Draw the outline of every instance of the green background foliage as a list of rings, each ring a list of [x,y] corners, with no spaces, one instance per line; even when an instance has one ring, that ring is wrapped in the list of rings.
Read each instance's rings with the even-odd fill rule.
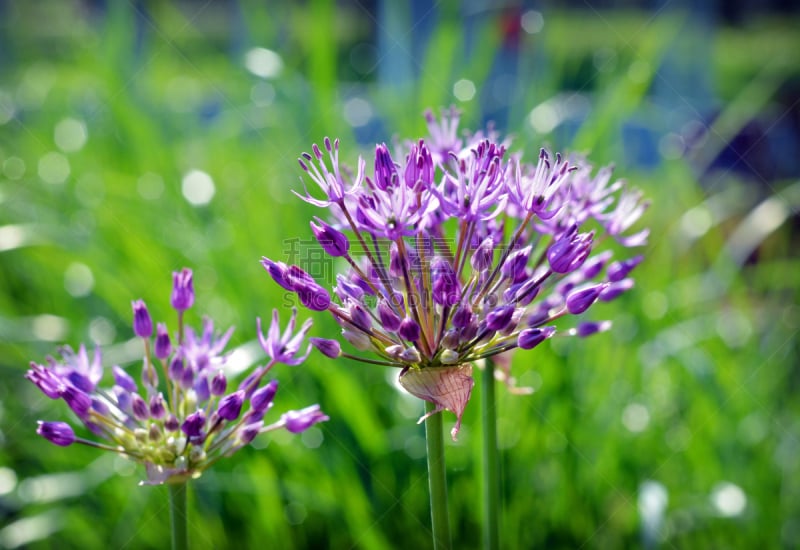
[[[304,3],[209,3],[111,2],[101,11],[75,1],[3,2],[0,29],[0,548],[164,548],[169,540],[166,488],[136,486],[143,472],[124,460],[83,447],[56,448],[35,434],[36,419],[67,419],[64,403],[50,401],[22,378],[30,360],[41,362],[62,343],[102,342],[106,360],[134,368],[140,349],[132,343],[130,300],[144,297],[155,319],[175,323],[169,306],[170,272],[189,265],[195,270],[197,301],[187,320],[196,327],[206,313],[221,327],[237,325],[231,346],[254,350],[255,320],[280,307],[284,320],[291,304],[258,264],[259,257],[285,258],[287,239],[312,237],[306,220],[318,212],[290,194],[301,186],[297,156],[327,135],[340,137],[343,160],[351,165],[378,140],[424,135],[423,109],[456,104],[464,113],[464,128],[481,126],[480,99],[504,39],[503,12],[491,10],[465,27],[457,3],[444,3],[423,44],[413,32],[432,14],[412,15],[393,2],[377,21],[357,4],[315,0]],[[592,315],[615,320],[615,330],[586,340],[560,339],[514,357],[514,374],[536,393],[517,397],[499,389],[503,500],[501,540],[506,548],[733,547],[792,547],[800,540],[800,408],[797,401],[800,264],[796,243],[800,182],[737,171],[713,161],[754,120],[778,121],[795,100],[780,102],[788,84],[799,78],[797,20],[758,18],[738,27],[719,26],[704,34],[687,13],[593,10],[589,4],[578,13],[542,9],[544,27],[521,37],[516,80],[506,89],[513,146],[533,160],[540,146],[585,152],[597,164],[616,162],[616,175],[643,189],[653,204],[642,223],[653,229],[633,290],[612,303],[595,306]],[[319,402],[332,420],[300,436],[267,435],[191,484],[189,529],[196,548],[426,548],[430,540],[421,402],[400,393],[393,383],[394,371],[330,360],[315,352],[303,366],[276,368],[281,385],[276,412]],[[446,443],[452,523],[456,547],[475,547],[480,535],[479,386],[458,441]],[[678,103],[693,62],[708,80],[715,100],[711,112],[682,106],[705,130],[705,139],[680,154],[681,132],[656,92],[667,89]],[[585,97],[585,112],[571,130],[563,123],[542,134],[540,115],[568,95]],[[654,164],[637,163],[623,127],[633,122],[646,128],[659,145]],[[182,180],[194,169],[211,176],[216,194],[206,205],[194,206],[183,195]],[[247,71],[244,59],[254,46],[278,52],[283,70],[265,79]],[[339,330],[325,315],[313,315],[315,336],[332,337]],[[470,79],[478,91],[471,101],[454,97],[454,82]],[[354,127],[365,101],[371,125]],[[646,510],[657,510],[655,530],[645,528]],[[371,47],[381,32],[384,49]]]

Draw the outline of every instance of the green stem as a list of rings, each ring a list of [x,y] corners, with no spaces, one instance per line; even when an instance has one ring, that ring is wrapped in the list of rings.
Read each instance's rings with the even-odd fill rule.
[[[487,550],[496,550],[499,546],[499,536],[498,521],[500,500],[499,495],[499,452],[497,444],[497,416],[495,394],[495,378],[494,374],[495,366],[492,360],[487,359],[483,370],[482,379],[483,386],[482,413],[483,439],[483,503],[484,511],[483,548]]]
[[[187,499],[187,483],[168,484],[170,507],[170,512],[172,536],[172,550],[188,550]]]
[[[451,542],[447,498],[447,490],[442,421],[442,413],[431,414],[425,421],[427,452],[427,458],[433,539],[433,546],[435,550],[450,550]],[[433,404],[426,401],[426,413],[430,414],[437,407]]]

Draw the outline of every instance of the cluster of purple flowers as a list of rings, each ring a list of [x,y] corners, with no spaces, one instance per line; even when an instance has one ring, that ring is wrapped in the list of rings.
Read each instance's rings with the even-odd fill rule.
[[[91,357],[83,344],[76,353],[69,347],[62,348],[60,359],[49,357],[44,365],[32,362],[26,376],[49,398],[63,400],[90,432],[105,443],[77,437],[69,423],[39,421],[38,433],[56,445],[65,446],[78,443],[117,452],[146,466],[147,484],[177,483],[200,476],[203,471],[224,456],[229,456],[251,442],[258,434],[283,429],[296,434],[328,418],[317,405],[284,413],[277,421],[267,424],[263,419],[272,406],[278,385],[277,380],[265,381],[266,375],[275,363],[298,365],[308,356],[310,345],[301,350],[303,340],[311,325],[310,319],[295,333],[296,310],[281,336],[277,311],[273,312],[272,322],[265,337],[258,321],[259,341],[271,360],[264,366],[254,368],[235,391],[230,391],[224,369],[226,360],[224,349],[234,329],[218,335],[210,319],[204,318],[201,334],[183,324],[183,313],[195,303],[191,269],[173,273],[172,307],[178,312],[178,330],[174,341],[164,324],[158,323],[155,329],[145,303],[141,300],[132,302],[134,334],[143,341],[144,353],[140,384],[123,368],[113,365],[113,387],[100,387],[104,374],[99,347]]]
[[[553,324],[559,317],[584,314],[596,301],[610,301],[632,287],[631,271],[642,259],[641,255],[614,261],[610,250],[596,251],[602,238],[611,237],[623,248],[645,245],[648,230],[626,233],[648,206],[640,192],[612,179],[610,167],[594,171],[584,158],[553,156],[542,148],[535,163],[526,162],[491,131],[458,136],[459,113],[451,109],[438,120],[426,112],[430,136],[418,141],[376,146],[372,173],[361,156],[354,171],[339,162],[339,140],[324,139],[324,148],[315,145],[298,160],[302,168],[324,193],[323,198],[315,198],[306,190],[300,199],[329,211],[327,221],[316,217],[310,226],[324,253],[350,266],[336,277],[332,293],[300,267],[265,258],[261,262],[275,281],[311,310],[330,312],[342,328],[342,337],[356,349],[373,353],[366,357],[343,352],[339,340],[315,338],[310,340],[323,354],[401,368],[399,383],[413,394],[436,405],[436,411],[451,410],[459,418],[451,434],[455,437],[473,386],[472,363],[519,348],[530,349],[558,334],[584,337],[610,328],[610,321],[582,321],[560,330]]]

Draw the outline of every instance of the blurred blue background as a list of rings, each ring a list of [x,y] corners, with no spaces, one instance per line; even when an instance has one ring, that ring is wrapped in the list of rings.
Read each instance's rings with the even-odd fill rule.
[[[255,316],[267,317],[286,300],[257,263],[261,255],[285,259],[293,240],[311,237],[306,220],[316,212],[290,194],[301,185],[297,156],[327,135],[340,137],[343,160],[352,164],[379,141],[424,136],[423,110],[456,105],[463,113],[463,128],[478,129],[492,121],[531,160],[541,146],[586,153],[598,165],[614,162],[617,175],[642,188],[653,204],[642,223],[653,228],[633,292],[592,312],[615,322],[615,330],[584,341],[559,340],[513,359],[519,383],[536,388],[532,396],[501,395],[500,430],[503,487],[502,540],[507,548],[792,548],[800,542],[799,294],[798,207],[800,203],[800,20],[795,2],[401,2],[10,1],[0,1],[0,496],[0,548],[166,548],[168,541],[165,488],[136,486],[142,474],[128,462],[84,448],[56,448],[35,434],[36,419],[68,419],[62,404],[49,401],[22,377],[30,360],[40,361],[63,343],[95,342],[104,346],[106,362],[134,366],[139,352],[131,342],[130,300],[144,297],[155,319],[173,322],[168,305],[171,270],[194,268],[198,301],[188,320],[196,326],[205,312],[221,326],[236,325],[233,342],[243,356],[254,349]],[[332,420],[300,437],[265,437],[191,484],[192,536],[195,547],[358,548],[428,547],[430,538],[423,428],[415,424],[423,405],[396,390],[392,372],[313,355],[302,367],[277,369],[281,383],[276,412],[319,401]],[[455,546],[473,548],[480,532],[478,412],[473,402],[458,442],[446,444]],[[316,315],[313,336],[330,336],[338,330],[326,316]]]

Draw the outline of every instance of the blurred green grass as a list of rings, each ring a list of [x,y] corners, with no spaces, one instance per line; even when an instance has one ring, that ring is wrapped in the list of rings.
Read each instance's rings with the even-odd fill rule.
[[[259,256],[284,257],[287,239],[311,236],[305,221],[316,212],[290,194],[300,186],[296,156],[326,135],[341,137],[343,157],[354,163],[358,150],[344,107],[354,88],[371,102],[385,140],[423,132],[422,109],[456,103],[465,113],[465,127],[478,127],[478,99],[461,103],[452,96],[453,81],[469,77],[480,90],[503,38],[491,16],[478,28],[479,44],[468,61],[459,56],[469,41],[453,4],[448,4],[411,81],[392,86],[348,68],[349,54],[373,23],[357,9],[338,11],[331,1],[314,1],[305,6],[131,4],[110,2],[107,14],[87,13],[74,2],[8,3],[0,37],[7,55],[0,66],[0,96],[5,122],[0,128],[0,370],[0,547],[166,547],[166,490],[135,487],[141,473],[123,462],[81,448],[56,449],[33,433],[37,418],[63,419],[63,407],[42,397],[22,376],[30,360],[40,361],[60,343],[125,342],[130,334],[130,299],[144,297],[156,319],[168,319],[169,272],[185,265],[195,268],[198,299],[189,321],[197,325],[205,312],[222,327],[235,324],[234,346],[254,339],[254,318],[285,307],[283,296],[258,265]],[[790,216],[800,204],[794,181],[775,181],[762,191],[738,173],[717,169],[707,190],[698,183],[712,159],[664,158],[652,169],[625,163],[621,126],[629,117],[645,117],[655,109],[648,94],[659,65],[685,33],[685,15],[587,11],[544,13],[544,30],[524,41],[508,131],[529,156],[542,144],[588,151],[596,162],[619,160],[616,173],[643,189],[654,204],[645,218],[653,233],[634,291],[594,313],[616,321],[614,331],[583,341],[563,341],[514,358],[519,383],[537,388],[533,397],[502,396],[500,434],[503,450],[503,536],[506,547],[790,547],[800,539],[797,383],[799,261]],[[276,411],[319,401],[332,420],[306,437],[266,439],[193,482],[191,533],[198,548],[273,545],[283,548],[427,547],[430,539],[422,428],[415,423],[423,407],[394,390],[385,371],[313,356],[303,366],[278,370],[281,386]],[[723,147],[744,124],[770,107],[776,87],[799,73],[788,52],[797,51],[797,37],[783,21],[758,21],[747,29],[722,29],[713,38],[709,67],[722,102],[715,147]],[[472,548],[480,533],[478,387],[459,440],[447,449],[455,545]],[[565,82],[590,94],[592,108],[576,135],[558,131],[542,136],[528,123],[530,110],[563,90]],[[279,52],[284,70],[274,78],[262,79],[245,70],[243,56],[255,45]],[[216,193],[204,207],[187,202],[181,181],[192,169],[211,175]],[[643,528],[643,511],[654,497],[651,480],[668,495],[662,526],[652,541]],[[58,147],[55,130],[66,117],[84,122],[88,141],[75,152]],[[615,66],[592,74],[594,54],[604,48],[615,51]],[[739,496],[723,483],[735,483],[747,500],[741,512],[726,518],[724,505]],[[323,336],[338,330],[327,317],[316,316],[313,334]],[[739,259],[747,238],[756,236],[757,251]],[[117,346],[112,353],[132,363],[136,356]],[[395,47],[407,47],[412,35],[402,34]],[[148,20],[134,6],[147,5]]]

